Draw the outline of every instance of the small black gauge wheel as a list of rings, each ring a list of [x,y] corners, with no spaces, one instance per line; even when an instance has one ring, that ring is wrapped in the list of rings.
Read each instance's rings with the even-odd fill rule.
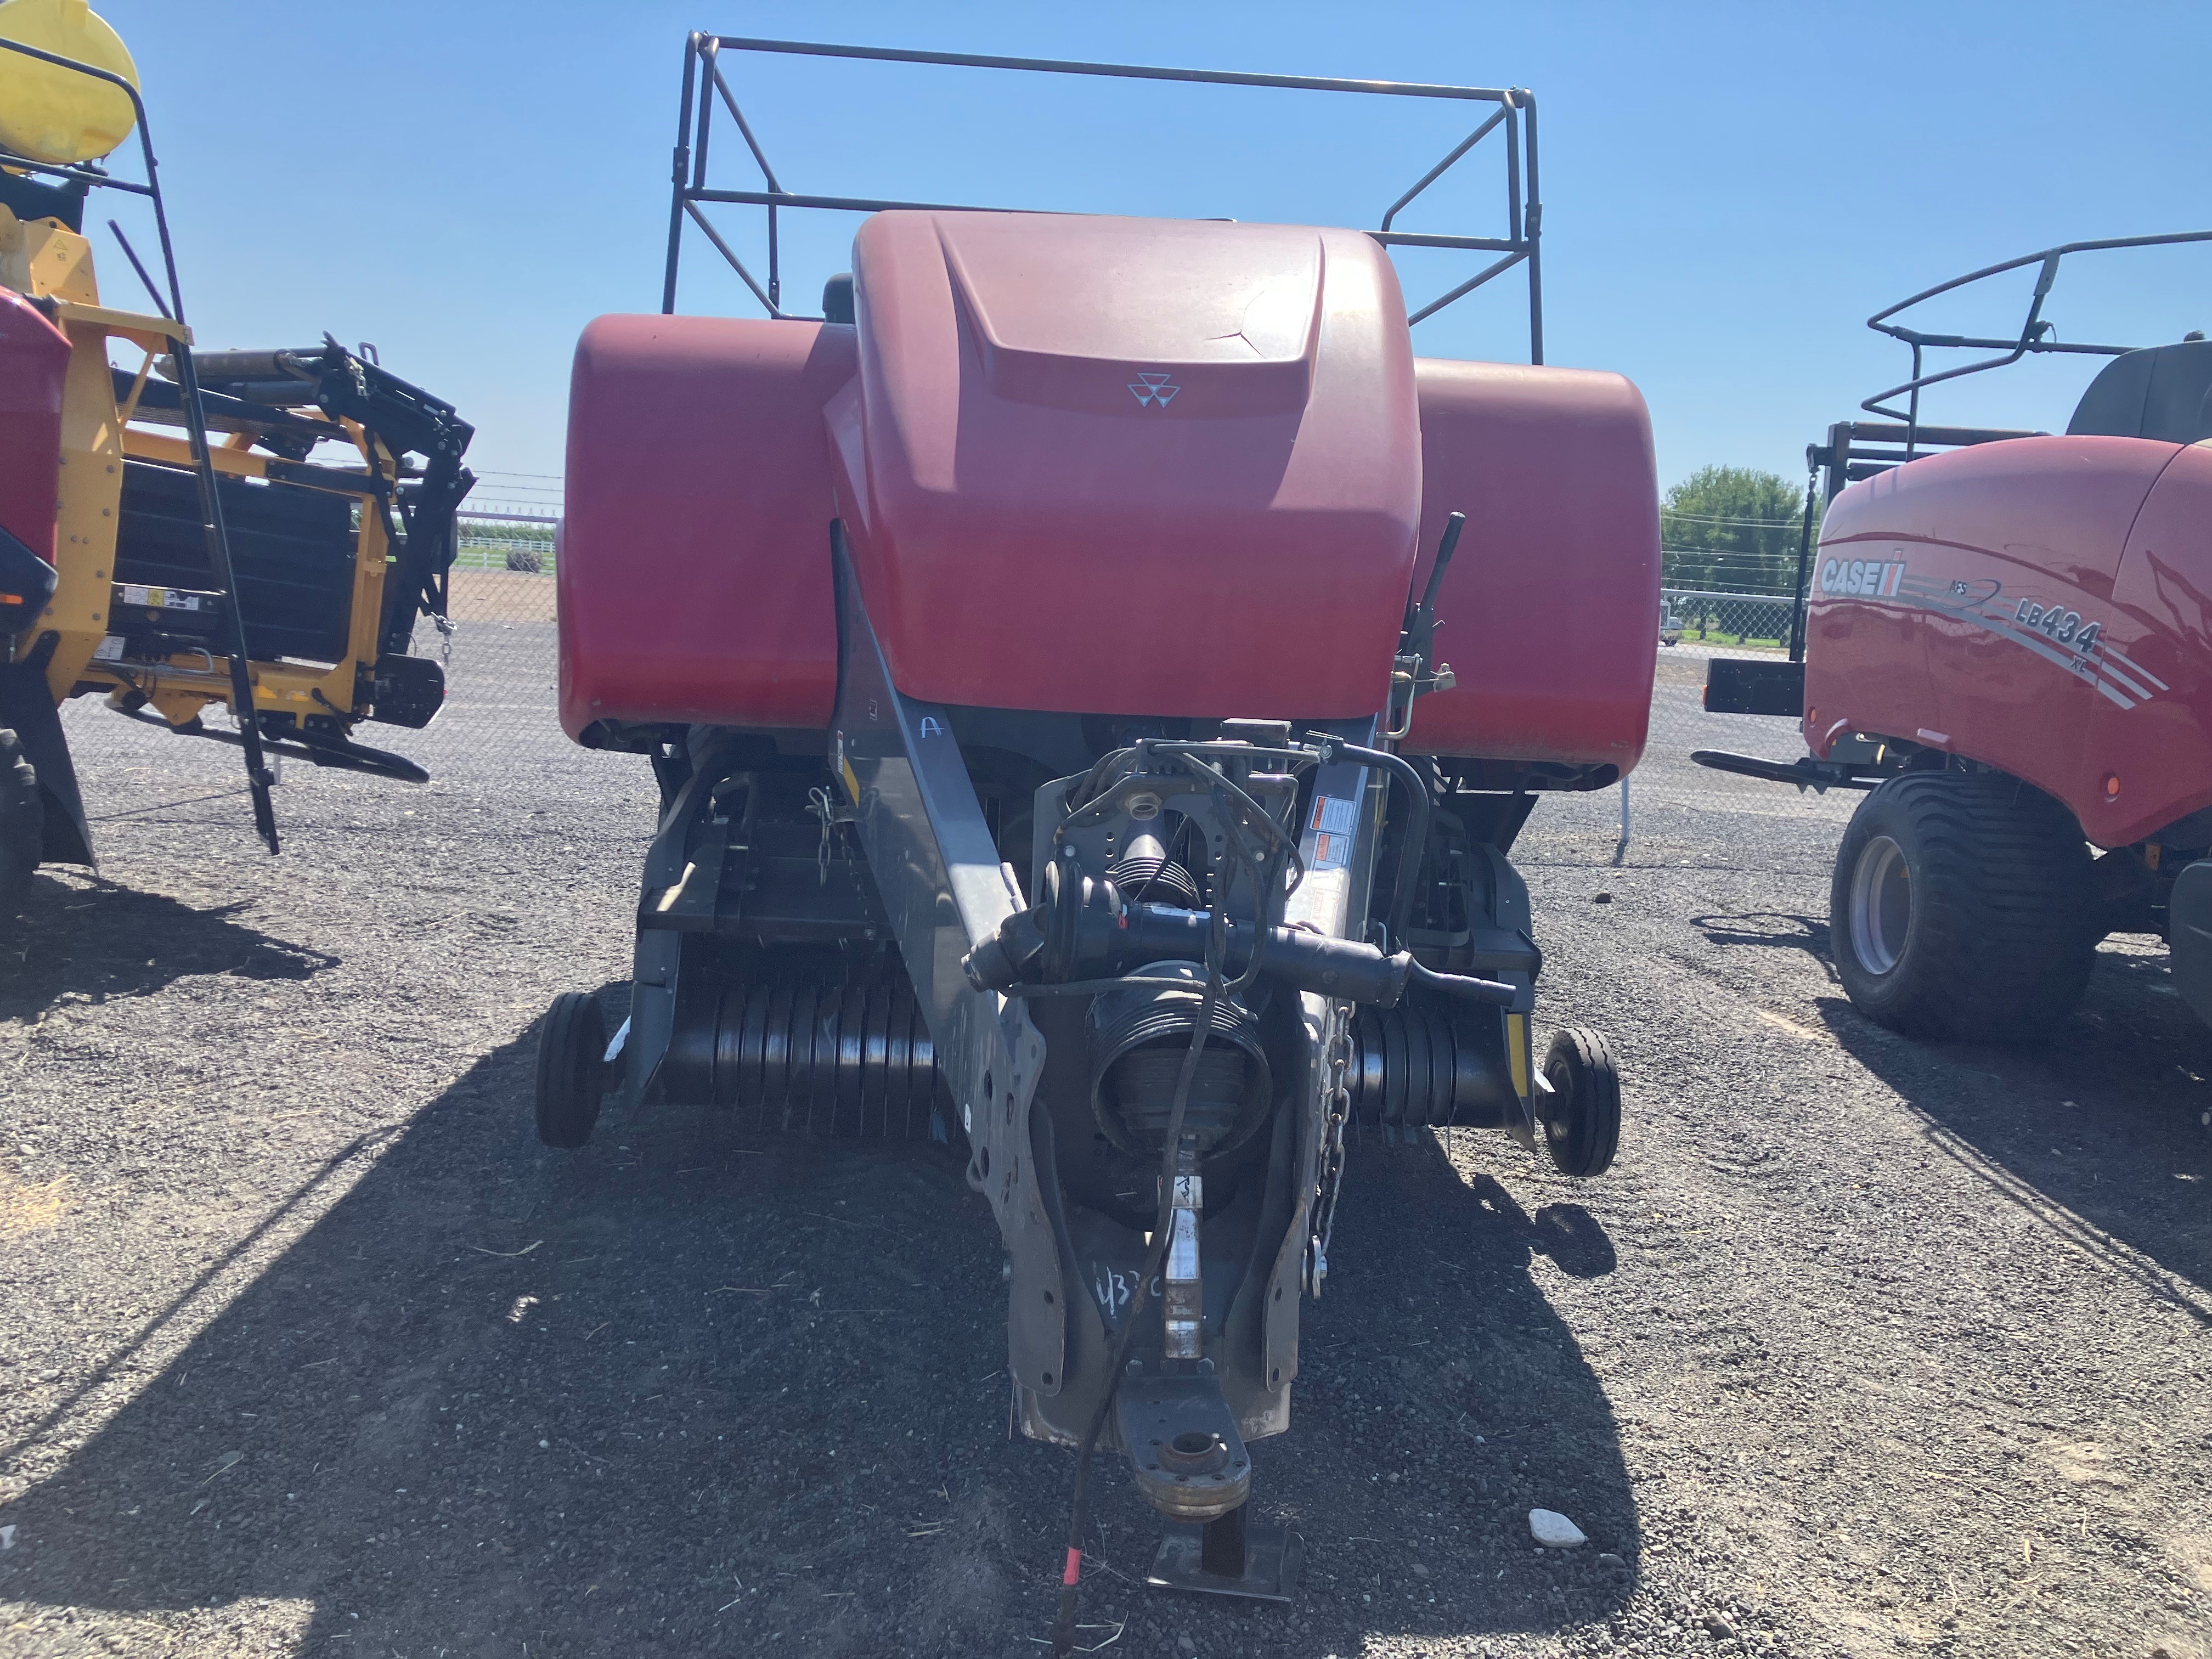
[[[1610,1047],[1601,1035],[1586,1028],[1572,1027],[1561,1030],[1553,1038],[1541,1069],[1553,1092],[1542,1097],[1547,1114],[1542,1123],[1547,1148],[1557,1169],[1569,1176],[1591,1179],[1609,1169],[1618,1149],[1621,1117],[1619,1070]]]
[[[597,1001],[588,994],[569,992],[556,997],[544,1018],[538,1042],[535,1084],[535,1111],[538,1137],[547,1146],[570,1150],[586,1145],[598,1118],[608,1078],[605,1058],[608,1041]]]

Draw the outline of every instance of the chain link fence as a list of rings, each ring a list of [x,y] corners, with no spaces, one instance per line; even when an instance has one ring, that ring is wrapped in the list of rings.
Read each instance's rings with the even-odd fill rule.
[[[415,650],[446,660],[448,700],[430,726],[420,731],[363,722],[356,739],[404,755],[432,773],[431,789],[498,802],[527,799],[556,787],[605,806],[610,834],[649,833],[654,788],[642,758],[581,750],[558,728],[555,579],[559,479],[497,475],[471,499],[451,582],[451,632],[418,623]],[[1802,745],[1790,720],[1707,714],[1701,701],[1706,664],[1715,655],[1781,655],[1790,634],[1787,596],[1667,589],[1664,633],[1655,629],[1655,682],[1646,755],[1627,784],[1586,794],[1545,796],[1516,853],[1522,860],[1590,866],[1657,864],[1691,868],[1754,868],[1779,858],[1825,860],[1856,798],[1796,796],[1788,787],[1697,768],[1687,757],[1700,747],[1793,759]],[[191,799],[220,800],[242,783],[235,748],[176,736],[110,710],[100,697],[71,700],[63,713],[92,818],[138,815]],[[403,815],[410,786],[292,763],[285,764],[277,800],[280,820],[300,791],[360,791],[355,810]],[[210,728],[228,729],[219,704],[206,717]]]
[[[1744,647],[1754,652],[1784,650],[1789,643],[1793,604],[1790,595],[1668,588],[1662,590],[1666,613],[1662,628],[1662,644],[1690,642]]]
[[[502,569],[525,574],[551,574],[561,506],[561,479],[540,475],[489,472],[482,475],[459,513],[455,570]]]

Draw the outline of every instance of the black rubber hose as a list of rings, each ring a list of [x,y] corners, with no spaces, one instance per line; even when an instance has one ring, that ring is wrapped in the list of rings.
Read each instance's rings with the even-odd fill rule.
[[[1109,750],[1099,757],[1082,781],[1066,799],[1071,814],[1089,805],[1104,786],[1104,775],[1121,758],[1136,753],[1133,748],[1124,747]]]

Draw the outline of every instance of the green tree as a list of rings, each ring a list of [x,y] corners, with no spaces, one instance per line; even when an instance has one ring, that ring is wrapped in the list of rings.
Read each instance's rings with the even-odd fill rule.
[[[1660,508],[1664,580],[1668,587],[1721,592],[1788,593],[1795,581],[1805,496],[1802,485],[1771,471],[1717,465],[1705,467],[1667,491]]]

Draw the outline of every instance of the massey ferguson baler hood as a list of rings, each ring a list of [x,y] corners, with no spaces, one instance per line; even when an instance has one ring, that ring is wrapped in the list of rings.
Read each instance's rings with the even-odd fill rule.
[[[854,249],[860,349],[858,388],[830,406],[841,509],[866,599],[901,690],[936,701],[992,707],[1205,716],[1353,717],[1381,708],[1413,566],[1420,505],[1419,423],[1404,305],[1389,259],[1364,234],[1303,228],[1038,215],[887,212],[865,223]]]

